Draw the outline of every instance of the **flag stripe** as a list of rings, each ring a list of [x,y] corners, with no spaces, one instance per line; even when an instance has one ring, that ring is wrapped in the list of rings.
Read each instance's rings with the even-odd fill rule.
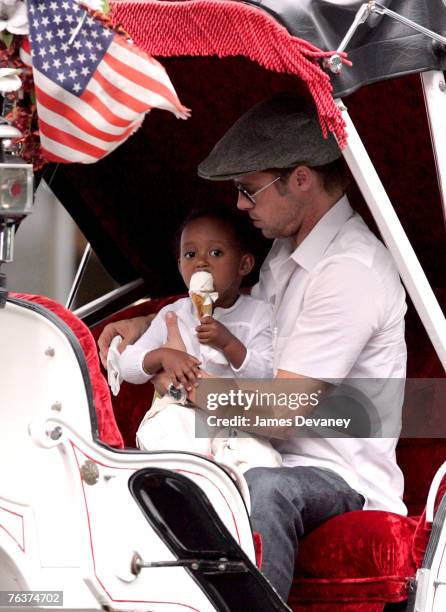
[[[115,140],[113,144],[98,139],[81,130],[59,115],[44,107],[39,102],[38,104],[39,118],[49,125],[54,126],[66,133],[100,149],[110,150],[125,140],[133,132],[135,128],[132,126],[128,128],[128,134],[123,135],[121,139]]]
[[[144,73],[127,65],[109,53],[107,52],[104,57],[104,61],[117,72],[136,85],[147,89],[156,93],[167,100],[176,107],[178,102],[176,97],[171,90],[158,81]]]
[[[116,36],[106,52],[128,65],[132,66],[139,71],[150,76],[155,77],[158,81],[162,83],[175,95],[175,92],[171,82],[164,68],[156,59],[152,58],[133,45],[128,44],[118,36]],[[182,106],[177,97],[175,97],[178,106]],[[148,65],[148,60],[152,63]]]
[[[88,163],[93,163],[97,161],[97,159],[89,156],[80,154],[79,152],[54,141],[53,140],[42,135],[41,141],[43,150],[47,159],[51,161],[59,161],[62,163],[71,163],[75,162]]]
[[[21,46],[24,50],[26,52],[29,54],[31,53],[31,48],[30,44],[29,39],[26,35],[22,40]]]
[[[59,161],[63,163],[81,162],[82,163],[95,163],[98,158],[90,156],[86,153],[82,153],[62,143],[56,141],[41,133],[41,139],[42,147],[45,151],[45,158],[50,159],[49,155],[51,155],[51,161]],[[109,152],[115,149],[121,143],[116,143]]]
[[[63,99],[64,103],[73,108],[84,116],[94,125],[101,126],[101,130],[111,134],[120,135],[130,122],[128,119],[120,118],[111,113],[108,117],[107,108],[104,104],[102,108],[96,108],[82,97],[78,97],[65,90],[62,97],[60,94],[60,86],[49,79],[35,68],[33,70],[35,84],[41,89],[54,99]],[[135,114],[132,113],[132,120]],[[115,124],[119,122],[120,126]]]
[[[20,58],[25,65],[28,66],[32,66],[31,49],[28,37],[24,37],[22,40],[20,48],[19,53]]]
[[[78,129],[97,140],[106,141],[96,144],[103,146],[107,143],[111,143],[125,139],[132,132],[132,127],[128,127],[119,134],[112,135],[96,128],[79,113],[73,108],[51,97],[36,86],[36,96],[42,112],[42,107],[53,113],[60,115],[60,124],[64,123],[64,128],[69,132]],[[58,117],[52,117],[50,122],[54,125],[59,121]],[[67,125],[68,121],[72,126]],[[129,126],[127,121],[126,126]]]
[[[91,108],[98,112],[111,124],[117,127],[124,127],[128,125],[128,121],[120,118],[108,108],[97,94],[96,94],[89,85],[82,95],[82,100],[91,106]],[[96,78],[97,74],[93,77]]]
[[[169,78],[165,70],[158,60],[157,60],[138,47],[132,42],[119,35],[116,35],[113,40],[114,43],[127,51],[131,53],[135,56],[142,58],[145,63],[149,63],[156,66],[160,67],[162,71],[166,73],[167,81]]]
[[[121,103],[103,89],[99,82],[92,78],[81,97],[84,100],[99,112],[101,116],[107,119],[110,123],[113,121],[122,122],[122,118],[125,118],[125,125],[127,125],[147,112],[147,108],[141,113],[135,114],[135,112]]]
[[[106,92],[120,102],[130,108],[135,112],[140,113],[144,112],[148,110],[147,105],[128,94],[122,89],[117,87],[104,77],[102,73],[98,69],[95,74],[94,78]]]
[[[54,154],[48,150],[44,148],[43,143],[43,138],[41,142],[42,146],[42,153],[44,157],[47,161],[50,161],[60,163],[71,163],[71,160],[60,157]]]
[[[109,65],[102,63],[100,69],[99,67],[95,75],[100,75],[105,81],[100,81],[104,88],[112,84],[115,89],[113,91],[115,96],[118,95],[123,103],[132,104],[134,109],[140,108],[142,103],[144,108],[151,107],[164,108],[168,109],[172,107],[169,101],[155,92],[142,87],[130,81],[120,74],[115,72]],[[112,95],[112,89],[109,94]]]
[[[71,135],[66,132],[48,124],[39,118],[39,126],[41,133],[59,143],[69,147],[82,153],[85,153],[92,157],[98,159],[106,154],[107,150],[90,144],[76,137]]]

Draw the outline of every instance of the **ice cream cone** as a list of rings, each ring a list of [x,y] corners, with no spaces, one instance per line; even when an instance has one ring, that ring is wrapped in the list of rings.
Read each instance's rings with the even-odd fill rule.
[[[214,291],[213,279],[211,274],[206,271],[198,271],[192,275],[190,282],[189,293],[191,299],[194,305],[198,319],[200,320],[206,316],[211,316],[213,312],[213,304],[218,298],[218,293]]]
[[[191,293],[190,297],[195,307],[197,316],[200,321],[204,316],[212,315],[213,309],[213,305],[211,301],[203,295],[196,293]]]

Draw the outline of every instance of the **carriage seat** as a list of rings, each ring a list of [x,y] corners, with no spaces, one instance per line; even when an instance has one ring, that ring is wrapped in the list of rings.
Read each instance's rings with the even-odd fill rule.
[[[446,441],[441,439],[433,440],[400,440],[397,452],[399,463],[405,475],[405,500],[409,510],[409,517],[379,511],[351,512],[331,519],[308,535],[301,543],[293,587],[288,601],[295,612],[381,612],[386,604],[404,601],[407,597],[409,580],[413,578],[423,556],[430,528],[425,526],[422,511],[432,477],[439,466],[446,458]],[[98,439],[112,446],[134,446],[136,429],[150,402],[153,390],[150,384],[140,385],[123,384],[120,395],[112,401],[105,379],[101,373],[95,341],[108,320],[95,328],[92,335],[82,322],[63,307],[47,298],[15,294],[15,297],[37,302],[53,311],[69,325],[78,338],[84,352],[89,368],[98,420]],[[442,376],[431,347],[427,346],[422,351],[416,324],[409,334],[408,343],[418,347],[421,376]],[[112,317],[118,319],[155,312],[176,298],[148,301]],[[412,359],[410,375],[415,375],[417,363]],[[444,480],[437,499],[446,491],[446,481]]]
[[[430,530],[425,524],[423,511],[430,483],[437,469],[446,459],[446,439],[401,439],[398,444],[397,455],[398,462],[405,476],[405,502],[409,511],[408,517],[380,511],[352,512],[331,519],[307,536],[301,543],[297,562],[294,582],[289,602],[295,612],[381,612],[387,603],[397,603],[407,599],[409,582],[421,564]],[[406,322],[406,338],[408,345],[408,375],[412,377],[444,377],[444,371],[413,308],[410,304]],[[126,444],[134,445],[136,429],[150,402],[152,392],[151,383],[136,386],[123,383],[119,396],[113,399],[116,418]],[[149,301],[117,314],[93,329],[93,335],[98,338],[106,322],[156,312],[177,297]],[[446,289],[436,291],[441,303],[445,303]],[[445,480],[436,499],[440,498],[446,489]]]

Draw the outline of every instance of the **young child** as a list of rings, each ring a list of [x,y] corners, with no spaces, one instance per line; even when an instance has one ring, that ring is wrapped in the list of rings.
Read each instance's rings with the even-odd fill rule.
[[[239,292],[244,277],[253,269],[254,258],[246,246],[248,241],[236,214],[230,210],[194,211],[182,225],[178,264],[181,275],[191,295],[165,307],[158,313],[149,328],[135,344],[127,346],[120,358],[120,368],[123,379],[133,383],[144,383],[161,370],[165,371],[175,387],[183,386],[188,392],[192,391],[203,371],[212,377],[269,378],[273,376],[273,358],[271,328],[271,309],[268,304]],[[166,396],[154,403],[141,424],[137,436],[139,447],[145,450],[171,449],[191,451],[229,460],[231,456],[242,468],[254,467],[250,459],[257,465],[274,466],[282,465],[280,456],[265,439],[244,435],[236,440],[195,438],[195,418],[204,420],[199,410],[173,404],[174,400]],[[167,337],[166,315],[169,311],[176,313],[179,330],[184,343],[185,351],[164,347]],[[203,306],[212,314],[203,316]],[[238,444],[238,452],[232,452]]]

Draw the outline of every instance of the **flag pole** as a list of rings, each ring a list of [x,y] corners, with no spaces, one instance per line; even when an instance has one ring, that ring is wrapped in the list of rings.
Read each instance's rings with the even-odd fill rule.
[[[87,243],[81,260],[76,273],[65,307],[70,310],[82,279],[87,265],[92,251],[90,243]]]

